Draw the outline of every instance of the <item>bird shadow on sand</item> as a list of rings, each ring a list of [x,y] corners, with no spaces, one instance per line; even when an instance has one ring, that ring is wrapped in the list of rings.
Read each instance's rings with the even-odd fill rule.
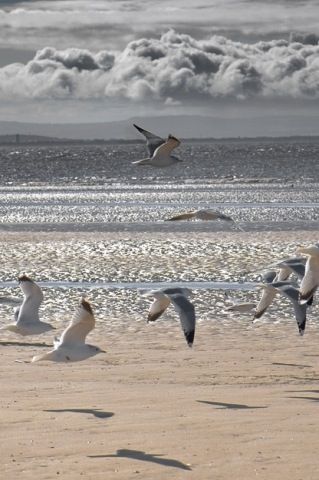
[[[28,342],[10,341],[0,341],[0,346],[17,346],[36,347],[52,347],[52,344],[49,344],[37,342]]]
[[[290,396],[286,398],[294,399],[309,400],[315,402],[319,402],[319,397],[312,397],[304,395],[293,395],[295,396]],[[319,392],[319,390],[299,390],[295,391],[289,391],[289,393],[297,393],[301,394],[303,393],[307,393],[312,394],[310,393],[318,394]]]
[[[175,459],[167,458],[162,458],[163,454],[148,454],[143,451],[127,449],[119,449],[115,454],[95,455],[89,455],[88,458],[126,458],[149,462],[159,464],[164,466],[178,468],[184,470],[192,470],[189,465],[183,463]]]
[[[269,408],[266,406],[257,406],[242,404],[231,403],[221,402],[212,401],[196,400],[198,403],[202,403],[222,408],[229,409],[260,409]]]
[[[66,412],[77,413],[88,414],[92,414],[94,417],[103,419],[110,418],[115,415],[114,414],[113,412],[108,412],[102,411],[98,409],[88,409],[74,408],[70,408],[68,409],[47,409],[42,411],[47,412],[62,413]]]
[[[286,392],[288,393],[319,393],[319,390],[317,389],[305,389],[303,390],[290,390]]]
[[[272,365],[279,366],[287,366],[303,368],[311,368],[311,365],[298,364],[290,363],[274,362],[272,362]]]

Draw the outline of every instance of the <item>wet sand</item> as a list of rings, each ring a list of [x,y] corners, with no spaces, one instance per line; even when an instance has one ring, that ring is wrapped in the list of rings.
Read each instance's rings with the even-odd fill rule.
[[[145,324],[145,315],[148,304],[134,292],[92,291],[88,292],[96,311],[97,327],[90,335],[88,341],[108,351],[85,362],[64,365],[28,363],[32,356],[50,348],[52,340],[50,333],[30,339],[7,334],[1,336],[0,347],[2,473],[4,478],[45,479],[150,479],[155,480],[176,479],[227,480],[231,478],[262,479],[317,480],[319,473],[317,454],[317,420],[319,368],[317,306],[311,311],[305,337],[299,337],[290,305],[280,299],[263,321],[252,326],[249,315],[222,314],[223,292],[197,292],[194,299],[199,319],[193,349],[188,349],[173,310],[153,325]],[[244,274],[253,280],[255,273],[242,273],[294,252],[296,245],[319,240],[316,232],[268,232],[253,233],[221,232],[190,233],[185,239],[185,233],[95,233],[56,232],[0,232],[0,244],[3,251],[2,278],[11,280],[23,269],[43,279],[92,279],[99,277],[128,281],[134,277],[146,280],[208,278],[238,280]],[[47,288],[42,317],[52,319],[59,328],[65,328],[80,292],[60,289],[58,299]],[[10,310],[2,305],[2,324],[10,320]],[[17,295],[18,289],[6,289],[6,293]],[[191,264],[186,260],[190,251],[193,255]]]

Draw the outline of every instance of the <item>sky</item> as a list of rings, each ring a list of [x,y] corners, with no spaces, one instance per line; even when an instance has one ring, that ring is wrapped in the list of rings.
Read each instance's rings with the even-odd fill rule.
[[[288,115],[317,118],[319,95],[319,0],[282,0],[177,0],[173,1],[141,0],[54,0],[0,1],[0,120],[40,122],[98,122],[120,120],[138,116],[177,115],[203,115],[227,118],[261,117],[269,120],[274,116]]]

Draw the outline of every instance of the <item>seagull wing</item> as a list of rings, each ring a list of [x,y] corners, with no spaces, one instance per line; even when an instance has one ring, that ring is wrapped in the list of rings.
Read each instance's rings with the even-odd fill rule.
[[[162,156],[166,157],[171,155],[169,154],[176,148],[180,145],[180,140],[179,140],[175,137],[171,135],[169,135],[169,136],[165,143],[164,143],[158,147],[157,148],[154,152],[153,156]]]
[[[256,304],[247,302],[248,303],[236,303],[230,306],[226,307],[227,312],[228,311],[231,311],[245,313],[251,312],[255,307],[256,309]]]
[[[167,288],[162,289],[162,292],[167,295],[180,294],[185,295],[183,296],[187,297],[192,295],[192,290],[186,287],[169,287]]]
[[[86,337],[90,331],[92,331],[95,325],[95,321],[92,309],[90,303],[84,299],[82,299],[80,304],[76,311],[74,316],[70,324],[61,335],[60,341],[56,346],[75,344],[84,344]]]
[[[188,346],[191,347],[193,343],[195,334],[195,324],[196,322],[194,305],[183,295],[179,294],[169,296],[173,304],[175,309],[179,315],[182,329],[184,333]]]
[[[165,139],[162,138],[140,127],[135,124],[133,124],[136,129],[142,134],[143,134],[146,139],[147,143],[147,146],[151,157],[152,157],[156,149],[161,145],[165,143]]]
[[[147,322],[152,322],[158,319],[165,311],[169,305],[170,303],[170,299],[167,295],[163,294],[159,294],[154,300],[150,307],[148,314]]]
[[[276,290],[273,288],[265,288],[263,291],[262,296],[258,304],[257,305],[256,310],[254,315],[254,319],[259,319],[264,313],[270,305],[276,295]]]
[[[36,283],[32,282],[28,282],[28,284],[24,286],[25,289],[23,301],[18,311],[17,322],[17,326],[20,326],[28,324],[35,324],[40,322],[39,315],[39,309],[41,304],[43,300],[43,294],[41,289]],[[15,316],[17,315],[15,312]]]
[[[185,213],[172,217],[166,220],[167,221],[172,221],[187,220],[196,216],[196,212],[185,212]]]
[[[277,272],[274,270],[272,270],[267,272],[262,275],[262,281],[266,283],[272,283],[275,279],[276,275],[277,277]]]
[[[304,277],[305,273],[305,265],[302,263],[290,263],[289,266],[292,271],[297,275],[299,279],[302,279]]]
[[[220,218],[220,212],[212,210],[199,210],[195,212],[194,211],[196,218],[203,220],[215,220],[219,218]]]
[[[274,283],[274,286],[285,296],[292,302],[297,323],[300,335],[303,335],[305,330],[306,324],[306,316],[307,304],[300,305],[298,302],[299,296],[299,291],[291,285],[286,284],[282,284],[278,283]],[[278,287],[275,286],[278,285]]]

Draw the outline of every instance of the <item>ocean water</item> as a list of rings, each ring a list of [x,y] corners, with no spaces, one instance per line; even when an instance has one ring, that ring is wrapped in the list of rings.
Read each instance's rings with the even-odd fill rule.
[[[153,231],[192,231],[229,230],[235,227],[224,222],[164,222],[171,216],[191,209],[206,208],[217,209],[230,216],[244,229],[250,230],[275,229],[316,229],[319,225],[318,211],[319,199],[319,144],[289,143],[268,143],[247,142],[198,143],[182,145],[178,154],[184,163],[165,169],[157,169],[132,165],[132,161],[145,156],[144,145],[119,145],[97,146],[93,145],[29,146],[1,147],[0,152],[0,210],[1,228],[9,230],[65,230],[112,231],[122,230]]]
[[[296,244],[270,244],[223,241],[223,232],[238,231],[237,225],[248,232],[275,230],[319,230],[319,169],[318,164],[319,144],[309,143],[247,142],[196,143],[181,145],[178,153],[185,163],[163,170],[132,165],[132,161],[145,157],[144,145],[85,146],[81,145],[0,147],[0,232],[35,232],[33,240],[18,243],[2,241],[2,261],[0,265],[1,294],[20,296],[17,277],[23,271],[42,283],[46,297],[40,316],[47,320],[65,323],[70,318],[81,293],[90,295],[101,330],[106,323],[120,328],[133,318],[136,328],[144,324],[149,302],[140,293],[140,289],[170,284],[189,285],[194,289],[198,322],[219,318],[217,328],[236,322],[239,316],[225,311],[224,290],[233,289],[235,298],[240,301],[257,301],[261,293],[254,288],[261,270],[271,262],[294,254]],[[187,210],[213,207],[231,216],[237,223],[214,221],[165,222],[167,218]],[[279,319],[294,323],[292,308],[281,296],[261,321],[273,324]],[[76,236],[63,242],[50,237],[49,233],[57,231],[92,232],[92,236],[79,240]],[[128,238],[98,239],[93,232],[128,232]],[[220,241],[203,240],[196,237],[196,232],[220,231]],[[149,236],[151,232],[186,233],[173,240]],[[12,306],[1,305],[2,315],[0,323],[6,323],[12,318]],[[36,232],[48,231],[47,239],[37,239]],[[177,321],[173,310],[167,314],[168,321]],[[66,314],[61,317],[61,304]]]

